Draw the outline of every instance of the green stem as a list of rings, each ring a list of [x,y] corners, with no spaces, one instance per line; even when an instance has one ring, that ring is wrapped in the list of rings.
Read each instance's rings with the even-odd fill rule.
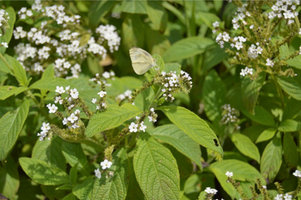
[[[275,77],[272,73],[271,75],[272,79],[275,85],[279,96],[281,101],[282,106],[284,109],[284,99],[283,95],[282,90]]]

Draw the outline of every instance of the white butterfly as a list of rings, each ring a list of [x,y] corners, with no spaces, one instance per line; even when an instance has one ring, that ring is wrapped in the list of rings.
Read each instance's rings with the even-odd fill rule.
[[[156,61],[149,53],[142,49],[137,47],[132,47],[129,51],[131,60],[133,68],[136,74],[141,75],[147,72],[148,70],[156,65]]]

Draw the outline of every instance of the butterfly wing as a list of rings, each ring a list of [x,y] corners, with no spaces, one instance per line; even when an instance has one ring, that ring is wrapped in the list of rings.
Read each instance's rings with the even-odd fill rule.
[[[140,48],[134,47],[130,49],[130,56],[132,63],[133,68],[136,74],[141,75],[145,73],[151,68],[154,66],[155,66],[155,61],[151,55],[149,53],[142,49]]]

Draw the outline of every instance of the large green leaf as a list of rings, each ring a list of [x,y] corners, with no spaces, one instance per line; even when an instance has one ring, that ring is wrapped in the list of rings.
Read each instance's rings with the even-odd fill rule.
[[[215,42],[209,38],[199,37],[195,36],[197,37],[191,37],[183,39],[175,43],[166,51],[162,57],[165,62],[169,62],[178,61],[203,53],[207,50],[215,45]]]
[[[281,142],[280,133],[278,133],[269,144],[265,148],[261,158],[260,170],[262,175],[266,178],[267,178],[272,182],[276,176],[280,168],[282,161],[282,149]]]
[[[215,70],[211,70],[207,76],[206,74],[205,81],[203,87],[203,96],[205,108],[205,111],[208,118],[212,121],[216,119],[221,120],[222,116],[222,108],[221,108],[225,103],[226,89],[225,85],[218,75]]]
[[[183,13],[171,4],[166,1],[165,0],[162,4],[164,8],[168,10],[176,16],[182,23],[183,24],[185,24],[185,16],[183,16]]]
[[[184,132],[176,126],[172,124],[168,125],[166,125],[160,126],[154,129],[149,134],[153,137],[169,144],[176,148],[177,150],[189,158],[198,165],[200,169],[202,169],[201,154],[200,147],[198,143],[193,140]]]
[[[295,118],[300,114],[301,110],[301,101],[299,101],[293,98],[290,98],[287,102],[285,108],[284,107],[283,113],[282,120],[290,119],[294,119]]]
[[[167,25],[167,13],[162,4],[160,1],[147,1],[148,6],[147,7],[147,12],[148,16],[151,21],[153,26],[152,27],[153,29],[158,30],[161,32],[164,32]]]
[[[260,124],[273,127],[275,126],[275,122],[273,117],[271,113],[270,113],[262,107],[260,106],[256,106],[255,109],[255,115],[250,114],[247,110],[242,110],[242,111],[247,117],[256,122]]]
[[[3,162],[1,167],[0,168],[0,193],[9,198],[10,199],[17,199],[17,198],[16,194],[19,188],[20,183],[19,179],[18,168],[12,157],[9,156],[7,159],[7,162]]]
[[[301,123],[297,121],[291,119],[287,119],[287,120],[281,122],[278,127],[278,130],[282,132],[292,132],[299,131],[301,128]]]
[[[122,11],[124,12],[136,14],[147,14],[147,1],[145,0],[126,0],[122,1]]]
[[[45,90],[54,91],[56,90],[56,86],[68,86],[68,83],[66,79],[60,78],[44,78],[37,81],[31,85],[30,86],[31,89],[36,89]]]
[[[292,77],[277,76],[277,81],[280,85],[283,90],[292,97],[298,100],[301,100],[301,87],[299,83]]]
[[[135,175],[140,186],[143,192],[147,199],[179,199],[180,193],[180,179],[177,164],[175,159],[169,150],[165,147],[152,138],[147,134],[141,134],[137,146],[137,150],[134,156],[134,167]]]
[[[58,185],[66,183],[69,183],[69,177],[66,173],[66,172],[58,168],[54,167],[52,167],[45,162],[38,159],[33,158],[21,157],[23,158],[19,158],[19,162],[22,168],[27,175],[34,181],[40,184],[45,185]]]
[[[72,193],[78,198],[81,200],[92,200],[92,194],[93,186],[95,181],[92,177],[88,177],[81,183],[77,185],[72,188]]]
[[[0,100],[4,100],[13,95],[17,95],[21,93],[22,92],[26,91],[29,88],[25,87],[19,87],[11,86],[5,85],[7,86],[0,86]]]
[[[128,178],[132,178],[131,177],[127,177],[128,169],[127,171],[128,166],[126,160],[127,156],[126,149],[123,148],[113,153],[113,163],[110,169],[114,172],[114,176],[110,178],[106,178],[106,174],[102,172],[102,175],[100,179],[95,179],[92,195],[92,199],[104,200],[111,199],[116,199],[121,200],[126,198],[127,192]]]
[[[99,23],[102,17],[106,15],[114,6],[114,5],[118,3],[118,1],[104,0],[100,1],[95,1],[91,3],[90,9],[88,14],[89,18],[89,22],[94,26],[97,26]]]
[[[209,28],[214,29],[212,24],[217,21],[220,21],[219,17],[214,14],[215,13],[203,12],[196,12],[196,23],[199,25],[201,25],[203,21]]]
[[[16,15],[13,8],[11,7],[6,8],[5,10],[8,14],[9,18],[8,21],[8,25],[9,27],[5,29],[5,33],[2,33],[2,36],[0,38],[0,45],[3,42],[7,42],[9,44],[10,41],[13,33],[15,20],[16,20]],[[1,48],[0,46],[0,53],[4,54],[6,50],[6,48],[2,46]]]
[[[87,160],[86,156],[84,153],[80,143],[71,143],[63,141],[62,144],[62,152],[65,157],[67,162],[73,167],[74,166],[78,163],[78,167],[79,171],[83,171],[84,174],[86,174],[86,171],[84,170],[88,163]]]
[[[298,165],[299,156],[298,149],[294,140],[294,139],[290,133],[285,133],[283,139],[283,151],[284,157],[286,161],[286,162],[290,168],[295,167],[299,166]]]
[[[214,163],[209,166],[209,168],[215,175],[219,182],[223,188],[233,199],[235,198],[239,199],[239,195],[237,191],[232,185],[232,184],[227,182],[227,176],[224,174],[228,171],[233,172],[233,176],[232,178],[241,182],[246,182],[246,181],[250,182],[255,183],[257,178],[259,178],[265,186],[265,181],[262,176],[257,170],[257,169],[247,163],[241,161],[229,159],[230,160],[224,160],[217,162]]]
[[[242,134],[237,133],[232,135],[231,134],[231,139],[234,144],[239,151],[243,154],[249,157],[254,159],[255,160],[259,163],[260,163],[260,154],[257,147],[256,146],[248,137]]]
[[[62,153],[62,144],[63,140],[59,137],[53,137],[51,140],[37,141],[32,151],[32,158],[35,158],[44,161],[49,165],[53,167],[57,167],[63,170],[67,169],[66,168],[66,161],[64,156]]]
[[[167,106],[158,108],[156,108],[164,112],[165,115],[177,126],[196,142],[205,147],[217,152],[222,155],[223,155],[223,150],[219,143],[218,139],[215,134],[210,128],[207,123],[200,118],[194,113],[185,108],[181,107],[173,106]]]
[[[13,112],[9,112],[4,115],[0,120],[0,160],[3,161],[7,156],[12,149],[17,140],[20,133],[23,127],[25,121],[27,117],[29,109],[29,104],[28,100],[25,99],[23,103]]]
[[[298,69],[301,69],[301,55],[299,55],[295,57],[286,61],[286,63],[290,66],[294,67]]]
[[[225,52],[225,49],[221,48],[218,46],[217,46],[211,50],[206,52],[206,55],[203,66],[208,70],[215,66],[221,62],[229,56],[229,54]]]
[[[259,136],[256,141],[256,143],[257,143],[269,140],[269,139],[273,138],[277,130],[276,128],[269,128],[265,130],[259,135]]]
[[[254,110],[256,105],[260,90],[263,85],[266,75],[265,73],[260,73],[260,75],[254,80],[253,80],[248,76],[244,77],[242,81],[241,89],[242,99],[245,106],[249,113],[250,112],[253,116],[254,114]]]
[[[110,104],[107,109],[106,111],[97,114],[92,117],[87,127],[85,132],[86,136],[91,137],[97,133],[117,127],[122,124],[126,121],[136,116],[141,113],[141,110],[137,107],[133,105],[129,104],[125,104],[120,107],[116,105]]]

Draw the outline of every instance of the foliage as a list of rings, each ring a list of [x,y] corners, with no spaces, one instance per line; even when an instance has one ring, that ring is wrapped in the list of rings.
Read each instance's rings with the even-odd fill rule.
[[[10,199],[209,199],[213,198],[234,199],[295,199],[300,197],[301,183],[300,161],[301,101],[300,57],[301,35],[299,15],[300,9],[300,0],[246,1],[235,0],[231,3],[220,1],[149,1],[143,0],[121,1],[37,1],[1,2],[0,19],[0,161],[0,193]],[[130,60],[135,62],[135,68],[150,69],[143,75],[135,75]],[[129,50],[135,46],[134,53],[129,56]]]

